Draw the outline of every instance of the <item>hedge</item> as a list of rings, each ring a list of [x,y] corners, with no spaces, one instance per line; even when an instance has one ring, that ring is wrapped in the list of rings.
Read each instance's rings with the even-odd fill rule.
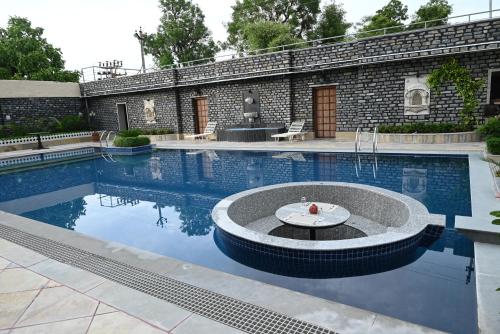
[[[114,146],[119,147],[136,147],[140,146],[149,145],[151,140],[147,137],[139,136],[133,137],[129,137],[117,136],[114,141]]]
[[[126,137],[136,137],[140,135],[158,135],[173,134],[174,132],[173,130],[165,128],[153,129],[146,129],[135,128],[127,130],[123,130],[118,133],[119,136]]]
[[[491,154],[500,155],[500,137],[488,137],[486,140],[486,145],[488,150]]]
[[[409,123],[401,125],[380,125],[378,129],[379,133],[399,133],[403,134],[420,133],[448,133],[461,132],[472,131],[474,128],[460,124],[448,123],[428,123],[418,122],[416,123]]]
[[[162,135],[173,134],[174,132],[173,130],[166,128],[161,128],[157,129],[141,129],[143,135]]]
[[[123,130],[118,132],[118,136],[123,137],[137,137],[142,134],[142,131],[139,129],[130,129],[128,130]]]
[[[491,137],[489,136],[496,137],[500,137],[500,118],[491,118],[486,121],[484,125],[480,126],[477,130],[478,133],[484,138]]]

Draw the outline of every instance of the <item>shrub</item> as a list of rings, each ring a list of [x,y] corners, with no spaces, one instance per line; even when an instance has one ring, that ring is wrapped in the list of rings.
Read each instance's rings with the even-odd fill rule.
[[[130,129],[128,130],[123,130],[119,132],[118,131],[118,136],[123,137],[136,137],[144,133],[139,129]]]
[[[143,135],[160,135],[173,134],[174,132],[173,130],[165,128],[161,128],[157,129],[141,129]]]
[[[492,154],[496,154],[496,155],[500,154],[500,137],[488,137],[486,140],[486,144],[488,151]]]
[[[402,125],[379,125],[379,133],[401,133],[405,134],[410,133],[446,133],[461,132],[470,131],[474,129],[470,126],[461,124],[447,123],[430,123],[419,122],[415,123],[406,123]]]
[[[147,137],[140,136],[130,137],[117,136],[114,141],[114,145],[118,147],[135,147],[142,146],[150,144],[150,139]]]
[[[496,137],[500,137],[500,118],[491,118],[486,121],[484,125],[480,126],[477,130],[478,133],[484,138],[490,137],[491,136]]]
[[[500,211],[491,211],[490,214],[491,215],[495,217],[499,217],[500,219]]]
[[[67,115],[69,116],[64,116],[60,121],[60,131],[67,132],[74,132],[88,130],[89,128],[87,121],[82,116],[76,115]]]

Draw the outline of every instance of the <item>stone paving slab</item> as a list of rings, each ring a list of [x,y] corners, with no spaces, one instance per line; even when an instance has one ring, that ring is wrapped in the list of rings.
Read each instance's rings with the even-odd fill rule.
[[[261,142],[249,143],[206,141],[202,142],[195,142],[187,140],[182,140],[162,141],[155,143],[158,148],[168,149],[227,150],[247,150],[300,151],[307,151],[354,152],[354,141],[330,139],[331,140],[310,140],[299,142]],[[471,143],[437,144],[407,144],[379,143],[379,153],[390,152],[417,152],[430,153],[434,152],[445,153],[451,153],[480,152],[484,151],[485,146],[484,142],[475,142]],[[0,152],[0,159],[13,158],[44,153],[51,153],[82,148],[99,147],[99,143],[89,142],[79,143],[54,146],[42,151],[36,150],[24,150],[5,152]],[[369,149],[359,152],[362,153],[372,153]]]
[[[217,322],[212,321],[204,317],[194,314],[192,314],[171,331],[171,333],[176,334],[208,333],[227,334],[243,334],[244,332]]]
[[[143,319],[156,326],[165,330],[169,330],[192,314],[192,313],[180,308],[177,306],[146,294],[113,282],[107,280],[107,282],[87,292],[88,295],[104,302],[107,304]]]
[[[476,264],[475,268],[476,272],[476,284],[478,311],[478,325],[480,333],[500,333],[500,245],[497,245],[475,242],[474,245]]]
[[[79,292],[67,286],[34,272],[38,268],[29,268],[18,265],[10,269],[5,266],[0,270],[0,333],[34,334],[45,333],[49,334],[108,333],[167,333],[167,329],[162,329],[142,319],[127,313],[122,309],[117,309],[87,294]],[[12,254],[9,248],[28,253],[18,257],[25,260],[33,253],[28,250],[1,239],[3,247],[0,251],[0,264],[13,263],[11,258],[4,258],[5,254]],[[184,318],[172,323],[170,329],[176,328]],[[163,318],[170,318],[170,313],[163,313]],[[158,307],[158,303],[151,306]],[[159,311],[166,309],[161,307]]]

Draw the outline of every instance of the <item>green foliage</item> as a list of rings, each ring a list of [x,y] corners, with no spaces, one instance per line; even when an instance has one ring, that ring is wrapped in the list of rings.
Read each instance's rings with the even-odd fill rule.
[[[259,21],[264,21],[289,25],[292,38],[304,39],[307,35],[311,33],[317,20],[317,17],[320,12],[320,0],[238,0],[232,7],[233,10],[231,20],[227,25],[228,37],[227,44],[241,51],[249,49],[248,42],[245,37],[245,32],[247,25],[255,23]]]
[[[496,225],[500,225],[500,219],[494,219],[492,222],[492,224]],[[497,291],[500,291],[500,289],[497,289]]]
[[[313,31],[308,38],[313,39],[320,39],[338,36],[342,36],[346,34],[347,30],[353,25],[345,20],[345,15],[346,13],[341,4],[337,4],[334,2],[324,7],[319,20]],[[332,42],[338,42],[342,40],[332,40]]]
[[[442,86],[449,82],[454,84],[457,94],[462,98],[464,106],[460,113],[462,125],[473,126],[475,122],[474,111],[479,107],[479,101],[477,97],[480,89],[483,87],[484,81],[473,78],[470,72],[467,68],[461,66],[456,59],[452,59],[440,67],[432,71],[427,81],[430,88],[438,94],[440,94]]]
[[[486,145],[488,150],[491,154],[500,155],[500,137],[490,137],[486,139]]]
[[[404,27],[401,26],[408,17],[407,13],[409,8],[399,0],[390,0],[388,4],[376,11],[375,15],[364,18],[362,22],[363,25],[359,31],[358,37],[369,37],[384,34],[384,30],[368,32],[368,31],[386,28],[386,33],[393,33],[403,31]]]
[[[496,137],[500,137],[500,118],[492,117],[494,118],[489,118],[486,122],[477,129],[477,132],[484,138],[486,138],[492,136]]]
[[[220,49],[213,40],[211,33],[206,26],[204,21],[205,17],[198,5],[194,4],[189,0],[160,0],[160,8],[163,12],[158,29],[156,34],[148,35],[145,41],[145,52],[153,56],[158,66],[163,68],[173,64],[191,61],[204,58],[212,58]]]
[[[268,48],[277,48],[272,51],[277,51],[279,46],[300,42],[303,40],[293,37],[291,30],[291,25],[269,21],[258,21],[256,22],[247,24],[244,29],[243,34],[249,50],[258,50]]]
[[[408,133],[445,133],[464,132],[473,130],[473,127],[461,124],[447,123],[430,123],[419,122],[415,123],[409,123],[401,125],[379,125],[379,133],[400,133],[404,134]]]
[[[60,49],[54,47],[42,36],[44,30],[39,27],[32,27],[30,22],[27,18],[11,17],[8,21],[6,28],[0,28],[0,79],[7,80],[42,80],[72,82],[78,82],[80,74],[76,71],[68,71],[64,70],[64,62]]]
[[[77,115],[69,115],[63,117],[60,122],[60,131],[68,132],[72,132],[88,130],[89,126],[87,121],[84,117]]]
[[[136,137],[144,133],[142,131],[141,129],[130,129],[128,130],[123,130],[118,132],[118,136],[123,137]]]
[[[22,118],[19,123],[14,122],[0,127],[0,138],[14,138],[28,136],[28,133],[38,132],[61,133],[69,132],[88,131],[89,126],[85,118],[77,115],[69,115],[62,118],[60,121],[53,117],[45,118]]]
[[[171,129],[165,128],[154,129],[141,129],[142,134],[145,135],[163,135],[172,134],[175,132]]]
[[[429,2],[422,6],[417,10],[409,27],[410,30],[415,29],[420,29],[426,27],[432,27],[447,24],[447,19],[453,11],[452,7],[447,0],[429,0]],[[424,24],[425,21],[432,21]]]
[[[491,215],[495,217],[499,217],[500,219],[500,211],[491,211],[490,214]]]
[[[114,146],[119,147],[136,147],[140,146],[149,145],[151,140],[147,137],[141,136],[129,137],[117,136],[114,141]]]
[[[140,135],[158,135],[173,134],[174,132],[173,130],[165,128],[161,128],[155,129],[156,128],[148,129],[132,128],[134,129],[124,130],[118,132],[118,136],[125,137],[136,137]]]

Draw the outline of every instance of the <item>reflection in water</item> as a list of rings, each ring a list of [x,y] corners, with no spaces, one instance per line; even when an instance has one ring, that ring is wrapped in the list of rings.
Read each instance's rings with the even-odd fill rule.
[[[402,193],[406,195],[414,198],[422,202],[424,201],[427,190],[427,169],[409,168],[403,168],[403,182]]]
[[[67,229],[74,230],[77,220],[82,216],[86,214],[86,203],[83,198],[79,198],[68,202],[61,203],[49,208],[43,208],[34,212],[27,213],[23,216],[27,216],[26,217],[51,223],[51,225],[62,227]]]
[[[475,333],[476,313],[473,243],[454,229],[455,215],[471,216],[468,157],[455,157],[329,153],[301,153],[217,151],[201,151],[188,154],[180,149],[129,157],[114,157],[115,162],[96,159],[0,175],[0,209],[106,240],[114,241],[193,263],[381,313],[453,333]],[[368,263],[357,266],[340,266],[332,273],[331,268],[313,275],[310,268],[293,263],[277,263],[272,259],[217,247],[220,238],[210,218],[211,209],[222,198],[253,187],[295,181],[335,181],[367,184],[406,194],[422,202],[431,213],[446,215],[447,227],[438,241],[430,240],[407,257],[388,259],[379,263]]]
[[[163,228],[168,222],[167,218],[163,216],[162,212],[162,208],[166,207],[165,206],[161,204],[157,203],[152,207],[158,210],[158,218],[156,222],[156,225]]]

